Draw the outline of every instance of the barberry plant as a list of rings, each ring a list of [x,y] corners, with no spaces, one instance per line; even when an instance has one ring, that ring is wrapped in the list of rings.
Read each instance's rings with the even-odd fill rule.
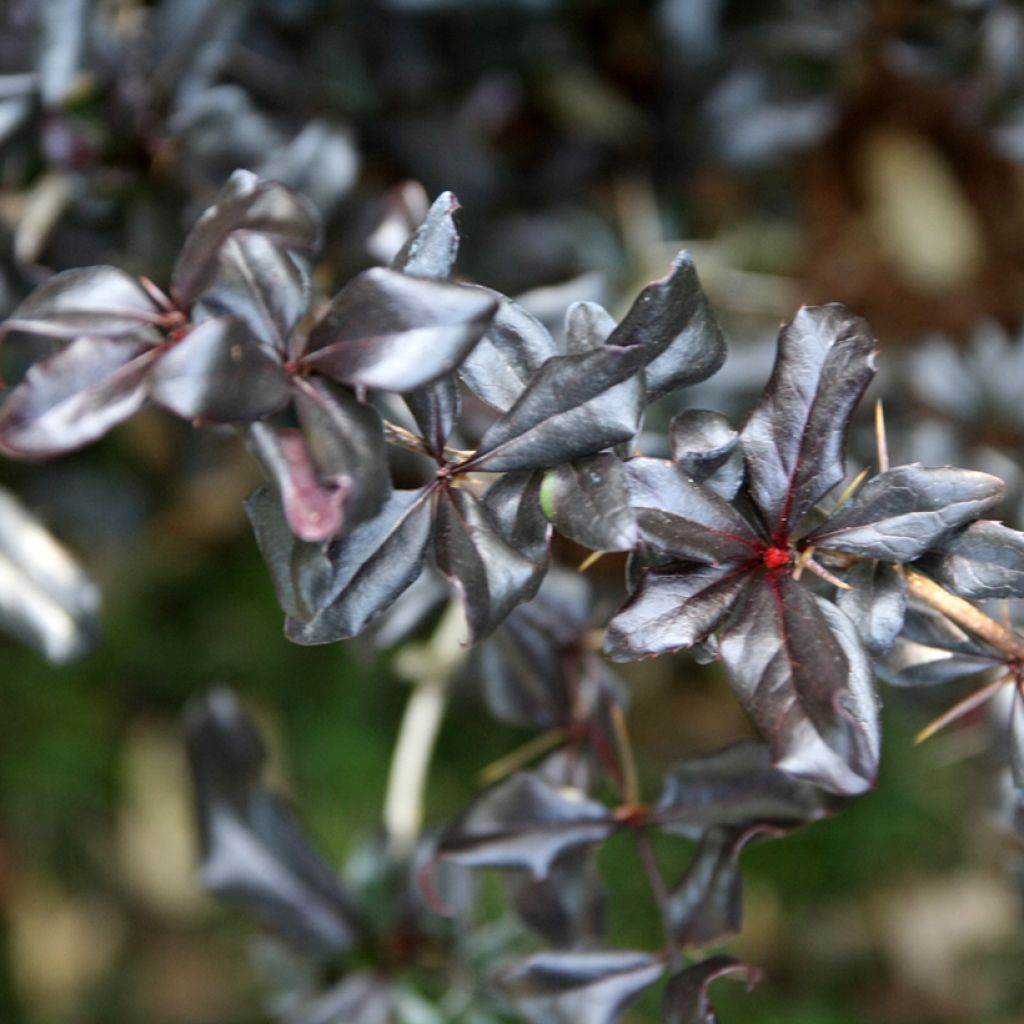
[[[756,981],[756,968],[705,951],[742,927],[741,851],[832,814],[876,783],[881,742],[876,674],[912,685],[982,668],[992,675],[967,705],[1012,689],[1011,761],[1018,812],[1024,790],[1024,638],[985,607],[988,599],[1024,597],[1024,535],[986,518],[1004,494],[999,478],[967,469],[890,464],[880,428],[877,466],[848,479],[844,456],[849,422],[875,372],[876,344],[866,323],[839,305],[802,308],[780,332],[774,372],[740,428],[714,409],[678,411],[665,439],[642,432],[649,406],[716,373],[725,359],[725,341],[687,253],[638,295],[619,322],[592,301],[570,305],[560,338],[506,295],[452,277],[459,241],[454,196],[443,193],[390,266],[365,270],[327,302],[311,286],[321,224],[311,204],[282,185],[239,170],[189,234],[166,289],[110,266],[60,272],[31,293],[3,327],[50,344],[0,407],[0,449],[15,459],[49,458],[90,443],[150,401],[198,425],[233,424],[264,470],[267,482],[245,506],[294,642],[324,645],[374,631],[380,644],[403,644],[397,663],[416,683],[395,749],[376,877],[388,899],[340,881],[263,778],[264,746],[234,697],[223,690],[194,700],[185,717],[202,837],[202,881],[212,891],[255,914],[322,969],[317,979],[283,994],[276,1004],[288,1024],[437,1020],[614,1023],[647,988],[663,980],[663,1020],[683,1024],[714,1020],[707,987],[725,973]],[[627,689],[610,665],[686,649],[721,665],[761,737],[676,764],[656,794],[642,793],[625,715]],[[539,730],[535,739],[491,769],[491,782],[453,823],[423,839],[422,796],[434,742],[453,679],[469,676],[496,717]],[[607,949],[603,913],[616,885],[598,870],[598,848],[618,833],[632,838],[665,930],[660,950]],[[475,917],[469,868],[501,872],[512,911],[542,948],[516,963],[493,964],[469,939]],[[553,534],[595,553],[628,554],[619,611],[552,556]],[[655,832],[690,840],[669,873],[655,851]],[[488,994],[469,998],[484,975]]]

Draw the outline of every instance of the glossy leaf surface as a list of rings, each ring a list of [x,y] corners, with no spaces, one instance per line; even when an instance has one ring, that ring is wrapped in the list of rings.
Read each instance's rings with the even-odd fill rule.
[[[989,520],[980,520],[969,525],[963,530],[940,540],[918,566],[939,583],[966,599],[1006,598],[1024,596],[1024,533]]]
[[[903,573],[891,564],[863,558],[846,574],[845,580],[853,589],[837,591],[836,604],[855,624],[871,656],[881,656],[891,647],[903,626],[907,602],[907,585]]]
[[[459,234],[454,215],[461,206],[452,192],[443,192],[434,200],[423,222],[403,246],[392,261],[392,268],[411,275],[443,280],[449,277],[454,266],[459,246]]]
[[[640,538],[635,515],[631,506],[629,482],[622,461],[610,452],[563,464],[546,474],[542,488],[542,504],[545,513],[561,534],[594,551],[623,551],[632,549]]]

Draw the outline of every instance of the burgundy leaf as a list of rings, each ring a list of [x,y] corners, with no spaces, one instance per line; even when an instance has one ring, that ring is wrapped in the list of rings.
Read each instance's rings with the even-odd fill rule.
[[[903,572],[895,566],[870,559],[862,559],[846,574],[845,580],[853,589],[838,591],[835,604],[854,622],[868,651],[874,657],[881,656],[891,647],[903,626],[907,602],[907,584]]]
[[[689,647],[705,638],[719,626],[736,603],[751,576],[741,567],[728,563],[723,565],[711,566],[692,564],[684,571],[678,566],[647,572],[637,590],[612,619],[607,628],[604,643],[605,653],[615,661],[628,661]]]
[[[608,339],[616,327],[616,320],[598,303],[586,301],[576,301],[567,309],[565,324],[566,349],[569,354],[577,354],[591,351],[602,346]]]
[[[1005,488],[1002,480],[985,473],[948,467],[931,469],[914,464],[886,471],[872,478],[828,520],[805,538],[807,543],[893,562],[908,562],[919,557],[944,535],[978,517],[1001,500]]]
[[[304,433],[295,429],[276,430],[267,424],[256,422],[248,426],[247,435],[252,449],[279,495],[288,525],[296,537],[305,542],[319,542],[337,536],[343,527],[345,505],[354,487],[352,480],[346,476],[333,478],[321,476]]]
[[[616,1024],[636,998],[663,975],[665,965],[660,958],[646,953],[627,951],[547,952],[534,955],[502,976],[501,983],[526,1019],[533,1024]]]
[[[789,828],[825,817],[839,809],[842,801],[834,795],[773,765],[766,744],[749,740],[739,742],[714,753],[677,764],[667,773],[663,790],[651,818],[662,830],[696,839],[709,828],[744,829],[754,826],[768,825],[774,828]]]
[[[283,359],[292,353],[290,342],[293,330],[307,312],[310,296],[309,272],[304,262],[263,234],[235,232],[224,241],[218,253],[215,275],[203,292],[200,306],[204,314],[215,316],[232,316],[244,322],[250,333]]]
[[[95,440],[138,410],[147,398],[149,373],[161,355],[160,350],[128,340],[82,337],[55,354],[34,364],[19,385],[9,394],[0,410],[0,449],[11,457],[23,459],[45,458],[71,451]]]
[[[634,458],[626,463],[634,507],[641,532],[645,540],[672,555],[714,564],[729,562],[743,563],[760,558],[758,551],[763,545],[748,522],[734,507],[711,490],[693,482],[682,467],[670,461],[650,458]]]
[[[542,568],[549,562],[548,550],[551,536],[551,526],[542,511],[540,502],[542,482],[542,474],[532,471],[506,472],[489,487],[481,500],[506,541],[515,549]],[[536,581],[539,586],[542,577],[538,577]]]
[[[216,422],[252,421],[266,416],[287,404],[290,394],[290,381],[279,360],[255,339],[245,324],[232,317],[220,317],[203,320],[170,349],[154,368],[150,397],[168,410],[186,419],[200,418]]]
[[[837,793],[853,795],[871,787],[876,779],[879,753],[878,709],[870,663],[853,623],[831,603],[815,596],[785,572],[769,572],[745,590],[746,595],[720,639],[720,652],[742,705],[769,741],[776,766]]]
[[[755,968],[737,961],[729,956],[719,955],[688,967],[671,977],[665,989],[662,1020],[668,1024],[716,1024],[717,1019],[708,997],[707,990],[710,984],[718,978],[730,974],[745,974],[748,990],[760,981],[760,972]]]
[[[403,397],[430,451],[439,462],[445,461],[445,445],[458,419],[461,408],[461,400],[457,378],[454,374],[442,378],[432,385],[405,393]]]
[[[539,879],[545,877],[554,861],[567,850],[599,843],[609,836],[616,827],[607,809],[601,804],[586,798],[577,790],[557,790],[534,774],[518,773],[479,794],[463,815],[449,826],[439,844],[439,855],[470,867],[523,868]]]
[[[531,380],[544,363],[558,352],[550,333],[536,318],[510,299],[489,289],[475,289],[492,297],[497,303],[496,313],[483,336],[459,367],[458,374],[471,392],[494,408],[506,413],[519,400]]]
[[[286,634],[292,641],[302,644],[321,644],[356,636],[375,617],[386,609],[420,575],[430,537],[432,486],[414,491],[394,491],[377,517],[363,523],[333,543],[329,551],[332,565],[329,591],[320,609],[309,621],[286,620]]]
[[[205,887],[224,900],[257,914],[289,941],[305,951],[319,955],[330,955],[351,946],[361,926],[354,909],[332,870],[314,850],[285,804],[264,785],[261,778],[266,760],[265,746],[229,691],[219,690],[192,701],[185,712],[185,730],[196,793],[201,842],[201,878]]]
[[[452,192],[443,192],[435,199],[422,223],[390,263],[393,269],[415,276],[444,280],[449,277],[453,268],[459,247],[459,233],[453,215],[461,208],[458,200]]]
[[[803,307],[780,334],[774,370],[763,395],[740,434],[746,458],[751,490],[769,525],[773,540],[787,535],[799,519],[844,476],[844,450],[849,418],[874,374],[875,344],[865,320],[852,316],[844,306]]]
[[[435,551],[438,567],[460,589],[472,640],[477,640],[489,633],[501,623],[515,606],[535,592],[543,568],[507,543],[481,503],[467,491],[445,486],[438,495],[435,531]]]
[[[376,267],[355,277],[336,297],[310,334],[302,363],[345,383],[383,390],[401,392],[417,390],[440,379],[458,367],[484,334],[498,306],[488,291],[408,275],[392,270]]]
[[[723,364],[726,352],[723,335],[700,285],[691,256],[686,252],[680,252],[667,276],[646,286],[608,340],[609,345],[640,345],[645,352],[647,400],[652,401],[675,389],[697,383],[714,374]]]
[[[694,482],[702,483],[727,500],[734,499],[743,482],[744,468],[738,433],[724,415],[708,410],[697,409],[684,411],[673,419],[670,428],[673,461],[677,462]]]
[[[631,506],[629,482],[622,461],[614,454],[604,453],[564,464],[546,474],[541,493],[544,512],[561,534],[588,548],[597,551],[624,551],[635,547],[639,537],[635,514]]]
[[[515,405],[484,434],[478,450],[464,468],[495,471],[552,467],[576,458],[595,453],[633,437],[638,429],[643,406],[642,385],[637,375],[642,354],[639,349],[606,347],[580,355],[551,357],[543,364]]]
[[[55,275],[36,288],[14,311],[2,327],[3,331],[17,330],[69,340],[84,335],[98,335],[107,338],[130,336],[133,340],[157,342],[160,337],[153,324],[161,312],[150,295],[136,278],[113,266],[95,266],[64,271]]]
[[[262,235],[281,248],[305,253],[314,250],[319,243],[320,233],[319,216],[309,201],[277,182],[261,180],[249,171],[236,170],[212,204],[199,218],[186,239],[172,274],[171,291],[181,308],[188,309],[215,280],[224,244],[236,233]]]
[[[1024,533],[989,520],[981,520],[970,524],[964,529],[938,541],[917,566],[939,583],[961,596],[971,600],[1024,596]]]

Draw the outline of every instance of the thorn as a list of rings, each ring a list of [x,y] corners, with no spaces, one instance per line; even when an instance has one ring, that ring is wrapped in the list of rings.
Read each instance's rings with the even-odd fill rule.
[[[875,406],[875,426],[878,464],[880,473],[888,471],[890,465],[883,405],[882,399],[877,399]]]
[[[589,569],[608,553],[607,551],[593,551],[577,566],[577,571],[581,573],[585,572]]]
[[[854,589],[852,585],[840,579],[819,563],[810,558],[806,561],[806,568],[813,573],[839,589],[849,591]]]
[[[870,471],[869,467],[865,467],[854,478],[841,495],[833,509],[831,514],[835,514],[853,495]]]
[[[1005,673],[992,682],[968,695],[939,716],[917,733],[914,739],[914,745],[921,744],[946,726],[963,717],[990,699],[1003,686],[1009,682],[1013,681],[1013,673]]]

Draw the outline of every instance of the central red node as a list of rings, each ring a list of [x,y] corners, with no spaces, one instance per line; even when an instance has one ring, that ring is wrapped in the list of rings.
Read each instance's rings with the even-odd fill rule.
[[[766,549],[763,555],[763,564],[769,569],[777,569],[789,564],[791,560],[789,552],[786,548],[778,547],[771,547]]]

